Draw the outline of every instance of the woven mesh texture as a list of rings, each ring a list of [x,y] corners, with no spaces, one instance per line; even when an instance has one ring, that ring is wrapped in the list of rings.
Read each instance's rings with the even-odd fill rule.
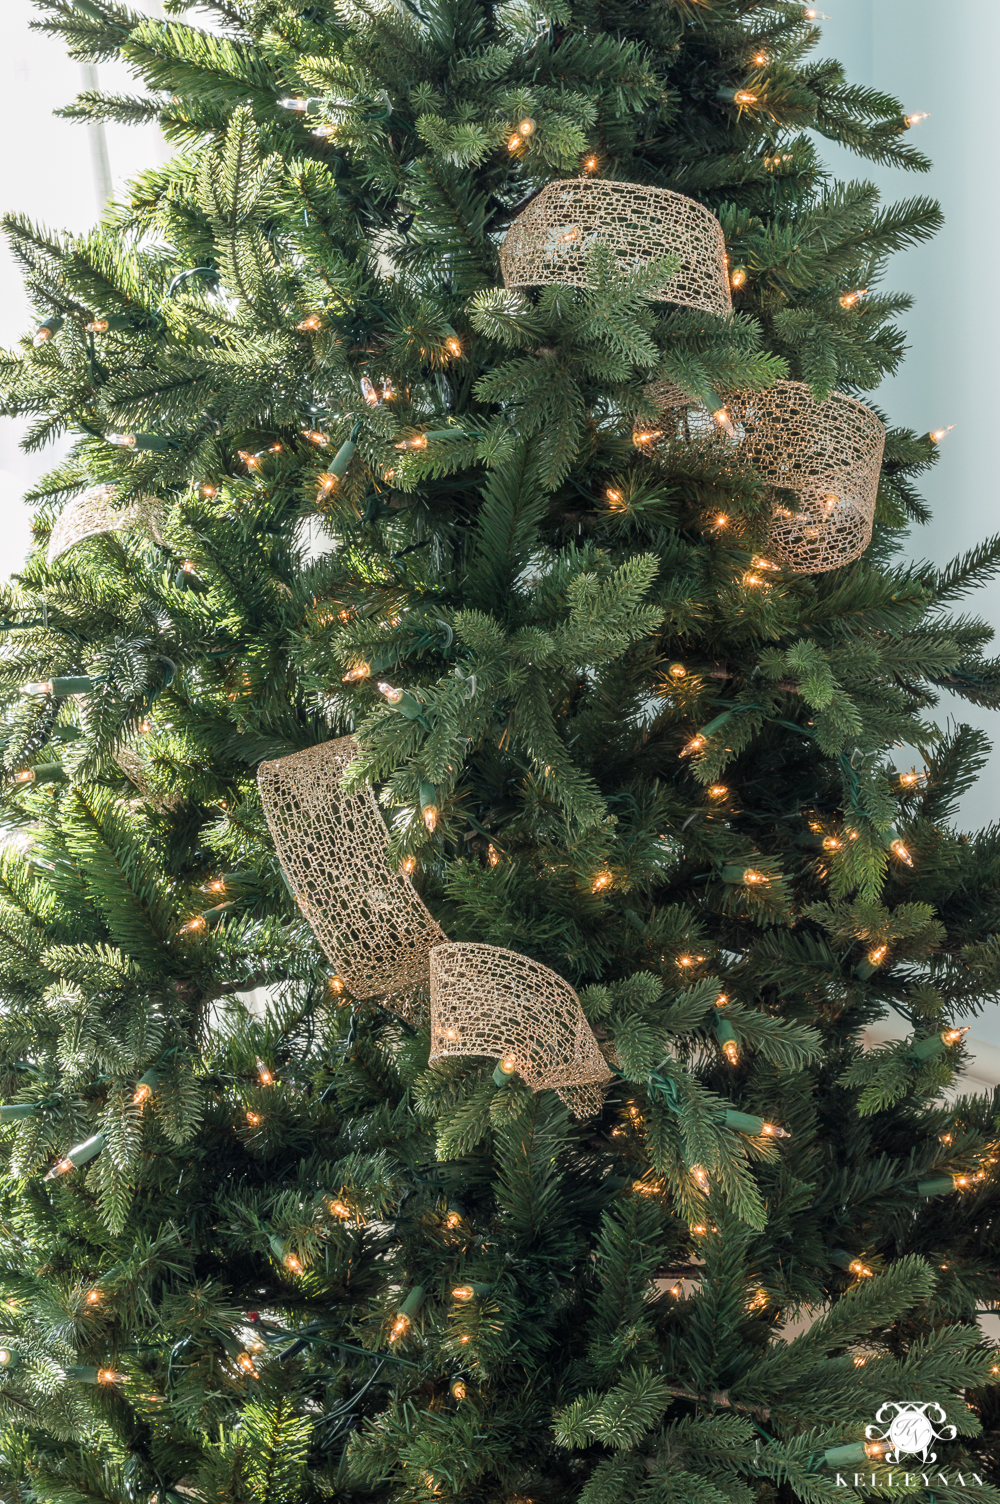
[[[157,498],[145,497],[135,500],[123,509],[114,506],[115,487],[108,485],[101,485],[89,489],[67,502],[52,528],[45,557],[50,566],[76,544],[89,538],[146,524],[159,542],[157,522],[164,505]]]
[[[598,1111],[604,1093],[596,1088],[611,1076],[574,989],[549,968],[521,954],[485,943],[438,944],[431,954],[431,1061],[450,1056],[514,1057],[518,1075],[532,1091],[554,1087],[579,1117]]]
[[[665,458],[669,449],[677,443],[706,445],[726,442],[726,433],[712,418],[707,408],[691,397],[673,382],[666,380],[651,384],[645,391],[645,397],[657,406],[658,416],[654,420],[644,419],[637,421],[633,431],[633,440],[642,452],[656,458]]]
[[[691,198],[667,190],[624,183],[579,178],[551,182],[527,206],[509,228],[500,251],[501,271],[507,288],[524,288],[555,282],[587,287],[587,254],[600,242],[611,246],[623,269],[637,269],[653,258],[669,254],[679,257],[680,269],[655,295],[671,302],[728,317],[732,308],[722,229],[714,215]]]
[[[408,876],[389,864],[387,832],[371,789],[349,795],[342,792],[342,775],[355,753],[354,739],[347,736],[260,766],[258,778],[264,810],[281,865],[303,915],[351,994],[360,999],[378,996],[392,999],[392,1011],[415,1020],[422,1010],[418,994],[429,982],[429,951],[447,938],[423,903]]]
[[[739,440],[738,459],[767,481],[796,493],[797,510],[777,505],[768,538],[768,555],[797,573],[825,572],[858,559],[870,542],[886,430],[874,412],[859,401],[836,392],[818,403],[804,383],[783,381],[764,391],[732,393],[726,403]]]

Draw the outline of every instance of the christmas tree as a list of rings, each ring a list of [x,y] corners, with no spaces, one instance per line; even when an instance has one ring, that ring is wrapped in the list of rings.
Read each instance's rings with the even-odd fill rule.
[[[867,395],[901,361],[903,296],[880,289],[888,256],[934,232],[939,212],[925,197],[886,207],[868,182],[833,182],[815,149],[818,134],[872,161],[925,169],[898,101],[848,84],[801,4],[695,0],[632,5],[204,0],[214,30],[97,0],[44,0],[40,24],[86,61],[125,58],[142,92],[83,95],[67,112],[82,119],[157,120],[178,150],[80,239],[7,218],[39,320],[2,368],[3,411],[30,415],[29,447],[68,435],[68,455],[34,490],[36,548],[2,598],[4,849],[1,865],[0,1501],[21,1504],[466,1500],[484,1504],[827,1504],[869,1496],[999,1503],[998,1360],[975,1324],[998,1290],[995,1104],[941,1096],[961,1069],[963,1020],[1000,990],[996,832],[957,833],[953,806],[983,763],[983,737],[928,718],[943,691],[992,706],[1000,696],[986,625],[949,609],[1000,565],[1000,539],[943,568],[899,561],[940,436],[889,429]],[[896,1010],[908,1037],[873,1049],[864,1029]],[[889,753],[903,742],[923,765],[898,773]]]

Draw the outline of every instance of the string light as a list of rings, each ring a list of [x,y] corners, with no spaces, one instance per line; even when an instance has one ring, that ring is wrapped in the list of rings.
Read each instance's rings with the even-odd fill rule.
[[[912,114],[904,115],[903,120],[904,126],[908,129],[930,117],[930,112],[918,112]]]
[[[468,1393],[466,1384],[461,1379],[457,1379],[450,1385],[450,1391],[452,1396],[456,1401],[460,1402],[466,1399]]]
[[[342,979],[339,975],[335,975],[329,978],[328,985],[329,989],[336,994],[342,994],[344,991],[344,983]]]
[[[735,289],[740,289],[746,284],[748,275],[747,270],[743,267],[736,267],[732,272],[730,276],[730,284]]]
[[[342,1200],[332,1200],[326,1203],[331,1214],[345,1220],[350,1218],[352,1214],[350,1209]]]
[[[297,331],[310,333],[319,331],[323,326],[321,318],[316,314],[310,314],[306,317],[296,324]]]
[[[591,892],[596,893],[605,890],[611,886],[613,882],[613,875],[609,870],[605,869],[596,874],[593,879],[591,885]]]
[[[236,1365],[239,1370],[250,1377],[255,1378],[259,1378],[259,1373],[249,1353],[244,1351],[239,1354],[236,1359]]]
[[[248,1109],[245,1115],[248,1125],[255,1127],[260,1125],[263,1120],[261,1115]]]
[[[758,96],[747,90],[740,90],[735,92],[733,97],[735,102],[741,106],[752,105],[758,103]]]
[[[877,967],[883,962],[888,953],[888,946],[884,944],[875,948],[868,953],[867,959],[870,965]]]
[[[48,1172],[44,1178],[47,1180],[51,1180],[71,1172],[75,1167],[73,1161],[67,1158],[63,1158],[56,1163]]]
[[[716,997],[714,1006],[718,1008],[726,1006],[729,1001],[728,995],[724,993],[721,993]]]
[[[898,839],[891,842],[890,849],[895,856],[907,866],[914,867],[913,859],[908,849],[902,841]]]
[[[417,860],[415,856],[409,855],[403,859],[401,866],[401,870],[405,876],[410,876],[416,871],[417,865]]]
[[[302,436],[315,445],[319,447],[327,447],[329,443],[328,435],[318,430],[301,429]]]
[[[726,798],[729,794],[729,790],[727,786],[720,784],[713,784],[707,788],[708,796],[714,800],[721,800]]]
[[[722,1050],[726,1058],[730,1065],[735,1066],[739,1064],[739,1049],[736,1040],[725,1040],[722,1045]]]
[[[680,663],[674,663],[669,666],[668,672],[671,677],[675,679],[682,679],[686,677],[687,671],[686,667]]]
[[[591,172],[596,171],[599,165],[597,157],[591,156],[586,158],[583,165],[585,170]]]
[[[691,1167],[691,1174],[699,1188],[703,1193],[707,1194],[710,1188],[710,1182],[707,1174],[704,1169],[699,1165]]]
[[[131,448],[136,448],[137,439],[135,434],[126,434],[114,432],[106,434],[106,441],[116,447]]]
[[[381,400],[379,393],[368,377],[362,377],[360,384],[363,396],[367,404],[371,406],[379,405]]]
[[[397,704],[403,697],[403,691],[384,681],[380,681],[377,685],[378,690],[386,699],[391,704]]]
[[[106,332],[109,326],[108,320],[99,318],[86,323],[84,327],[86,332],[95,333],[101,333]]]
[[[64,320],[61,316],[53,315],[40,324],[33,338],[33,346],[39,347],[50,341],[63,325]]]
[[[717,513],[714,522],[714,526],[719,529],[725,529],[729,524],[730,519],[728,513]]]
[[[560,243],[571,243],[581,238],[581,230],[579,226],[574,226],[560,236]]]
[[[732,423],[729,413],[725,407],[721,407],[711,413],[713,421],[731,437],[735,437],[735,429]]]
[[[283,1262],[285,1268],[293,1274],[298,1275],[303,1274],[303,1266],[300,1260],[294,1255],[289,1253],[284,1257]]]
[[[474,1297],[475,1291],[471,1285],[461,1285],[453,1288],[451,1292],[453,1300],[464,1302],[470,1300]]]
[[[792,1137],[789,1131],[776,1125],[765,1122],[762,1126],[760,1132],[762,1137],[787,1138]]]
[[[623,494],[619,491],[608,487],[606,494],[606,499],[616,507],[621,507],[624,501]]]
[[[371,671],[370,666],[366,663],[357,665],[342,676],[342,682],[347,683],[353,683],[369,678]]]
[[[517,128],[520,136],[525,139],[532,135],[536,128],[536,122],[530,117],[526,117],[520,121]]]
[[[218,494],[218,487],[212,483],[206,481],[199,484],[197,490],[200,497],[205,500],[214,499]]]
[[[854,289],[839,296],[839,303],[843,308],[848,309],[856,305],[868,292],[868,288]]]
[[[633,443],[638,446],[647,444],[662,436],[662,430],[657,429],[649,430],[634,430],[633,437]]]
[[[706,741],[705,737],[699,734],[692,738],[680,751],[680,756],[690,756],[702,750],[706,746]]]
[[[158,1074],[154,1069],[150,1069],[139,1079],[133,1094],[133,1104],[141,1109],[152,1097],[159,1080]]]
[[[97,1382],[103,1385],[115,1385],[124,1383],[126,1380],[126,1375],[117,1372],[111,1369],[100,1369],[97,1374]]]
[[[463,352],[460,340],[456,337],[452,336],[446,340],[446,347],[451,355],[457,358],[461,356]]]
[[[951,424],[944,428],[937,430],[931,432],[930,436],[932,441],[937,445],[954,429],[955,425]]]
[[[259,1083],[264,1086],[272,1086],[275,1081],[274,1075],[260,1057],[256,1057],[256,1064]]]
[[[747,869],[743,872],[742,879],[743,882],[751,885],[765,884],[768,880],[766,874],[755,869]]]
[[[519,149],[523,143],[520,135],[514,132],[508,139],[507,143],[508,151],[513,152]]]
[[[390,1343],[395,1342],[409,1332],[412,1324],[409,1318],[402,1314],[398,1314],[395,1319],[389,1334],[389,1339]]]
[[[438,824],[439,814],[437,807],[432,804],[428,804],[422,811],[422,816],[425,827],[430,834],[434,834]]]
[[[102,1299],[102,1295],[99,1290],[93,1289],[87,1293],[87,1303],[91,1305],[100,1303]]]
[[[829,835],[823,838],[823,849],[832,852],[842,849],[843,843],[835,836]]]
[[[941,1036],[942,1040],[947,1047],[952,1047],[961,1042],[964,1037],[969,1031],[969,1026],[957,1028],[950,1028],[942,1032]]]
[[[864,1444],[864,1450],[866,1455],[870,1460],[877,1461],[882,1460],[890,1448],[891,1442],[884,1440],[879,1441],[869,1441]]]
[[[926,774],[918,772],[914,769],[901,774],[899,777],[900,784],[905,788],[911,788],[916,786],[925,779]]]
[[[411,451],[424,449],[427,445],[427,438],[425,434],[420,434],[396,443],[394,447],[400,450],[407,451]]]
[[[872,1277],[873,1271],[859,1260],[853,1260],[849,1265],[849,1271],[861,1278],[868,1277]]]

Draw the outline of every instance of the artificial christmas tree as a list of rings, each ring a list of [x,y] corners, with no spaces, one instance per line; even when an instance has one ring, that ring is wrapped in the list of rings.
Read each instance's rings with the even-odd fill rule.
[[[159,121],[180,150],[81,240],[8,222],[40,319],[3,371],[5,410],[34,415],[29,444],[69,431],[70,456],[36,488],[38,548],[3,597],[3,765],[9,849],[2,862],[0,1074],[3,1131],[0,1500],[266,1501],[848,1501],[869,1495],[998,1502],[996,1359],[974,1323],[997,1296],[995,1104],[939,1098],[962,1062],[960,1022],[1000,986],[995,834],[957,835],[950,813],[982,762],[982,738],[924,720],[941,688],[992,705],[1000,691],[984,625],[945,608],[998,566],[998,541],[943,570],[899,564],[900,530],[924,515],[912,481],[935,457],[934,437],[887,432],[872,545],[848,567],[800,572],[767,550],[777,520],[807,512],[802,476],[744,462],[745,415],[786,381],[860,400],[901,357],[900,298],[875,292],[888,253],[932,233],[938,213],[925,199],[884,210],[870,185],[830,183],[806,131],[920,169],[900,107],[811,57],[818,33],[799,4],[564,5],[556,14],[485,4],[208,4],[223,36],[95,0],[55,1],[42,22],[91,62],[121,54],[149,90],[138,98],[82,97],[71,114]],[[578,178],[681,195],[724,233],[734,314],[684,299],[681,248],[595,234],[572,278],[504,287],[498,248],[550,183]],[[45,557],[64,509],[94,486],[111,486],[108,525]],[[864,1028],[894,1008],[913,1028],[899,1044],[866,1049]],[[899,740],[921,748],[925,771],[897,775],[888,755]],[[546,1071],[558,1042],[585,1071]],[[667,382],[686,416],[658,423]]]

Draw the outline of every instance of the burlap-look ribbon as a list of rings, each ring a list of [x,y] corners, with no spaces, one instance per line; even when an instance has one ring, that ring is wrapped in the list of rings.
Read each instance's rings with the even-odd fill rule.
[[[431,954],[431,1062],[447,1057],[476,1055],[509,1060],[518,1075],[532,1091],[554,1088],[576,1115],[587,1116],[598,1110],[603,1099],[603,1085],[612,1077],[574,989],[553,970],[519,953],[479,942],[436,945]]]
[[[651,296],[729,318],[732,308],[723,230],[715,216],[697,201],[671,190],[619,182],[579,178],[550,182],[519,214],[507,232],[500,253],[501,272],[507,288],[526,288],[555,282],[587,287],[589,278],[587,258],[597,244],[609,245],[623,271],[636,271],[652,259],[674,254],[680,262],[679,270]]]
[[[345,795],[341,776],[357,750],[352,737],[344,737],[262,765],[257,774],[264,810],[281,864],[297,904],[348,990],[358,999],[385,996],[392,1011],[415,1023],[427,1015],[422,996],[429,982],[430,948],[447,939],[404,872],[389,863],[387,832],[371,789]]]
[[[46,559],[49,566],[75,545],[89,538],[145,525],[157,541],[162,541],[157,527],[165,507],[163,502],[154,496],[137,499],[124,508],[116,508],[114,504],[115,488],[109,485],[100,485],[91,488],[67,502],[52,528],[47,548]]]

